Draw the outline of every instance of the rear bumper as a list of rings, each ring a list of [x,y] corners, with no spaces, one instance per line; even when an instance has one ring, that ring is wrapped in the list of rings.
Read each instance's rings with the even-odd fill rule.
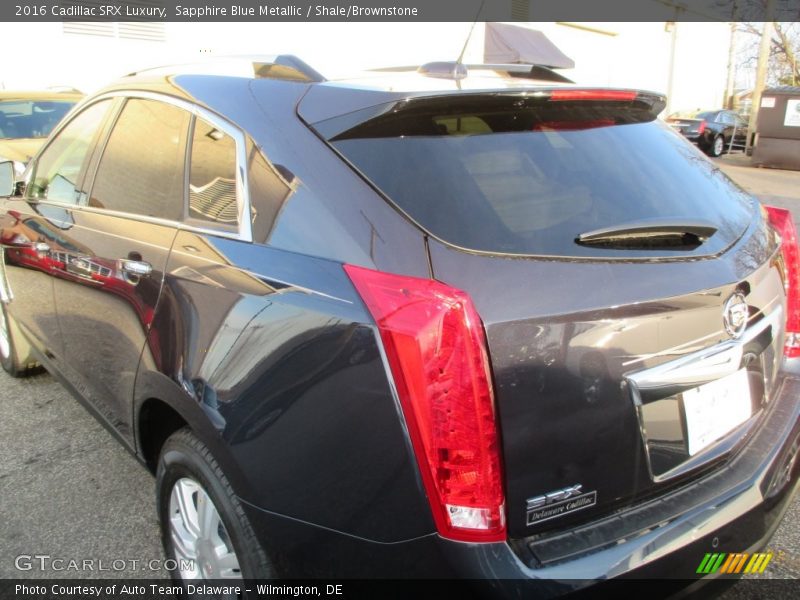
[[[492,587],[495,591],[522,586],[544,597],[558,596],[610,578],[674,579],[689,583],[702,577],[695,572],[707,552],[741,553],[764,550],[797,488],[800,442],[800,377],[786,376],[760,428],[724,467],[688,486],[624,514],[535,541],[523,540],[494,544],[471,544],[448,541],[435,534],[396,543],[377,543],[282,517],[248,506],[247,511],[258,534],[283,577],[378,578],[452,578],[500,580]],[[639,524],[622,539],[609,534],[620,519]]]

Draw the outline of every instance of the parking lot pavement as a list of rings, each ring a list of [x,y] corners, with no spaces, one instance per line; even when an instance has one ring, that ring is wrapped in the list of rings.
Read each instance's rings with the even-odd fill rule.
[[[21,380],[11,378],[0,370],[0,402],[3,408],[0,423],[0,453],[4,458],[0,466],[0,578],[47,577],[117,577],[162,578],[168,575],[162,570],[151,570],[148,561],[163,559],[154,504],[154,478],[48,373]],[[776,556],[762,577],[800,578],[800,502],[795,498],[770,546]],[[16,570],[15,559],[21,555],[47,555],[54,558],[95,560],[94,570],[74,571],[46,569]],[[740,598],[733,589],[724,596],[728,600]],[[100,558],[109,571],[98,571]],[[21,558],[23,567],[30,563]]]
[[[750,158],[741,153],[734,153],[711,160],[724,172],[742,187],[756,196],[763,202],[792,210],[796,226],[800,229],[800,171],[760,168],[750,167]]]
[[[154,501],[154,481],[151,475],[112,438],[50,375],[44,374],[25,380],[12,379],[0,370],[0,456],[0,571],[0,577],[136,577],[163,578],[167,574],[148,561],[162,559]],[[718,164],[743,186],[768,201],[779,200],[800,215],[800,173],[749,169],[735,155],[716,160]],[[800,578],[800,502],[795,498],[769,548],[776,554],[763,577]],[[92,560],[94,568],[86,571],[46,570],[16,570],[15,558],[22,555],[46,555],[52,558]],[[735,587],[724,598],[732,600],[742,597]],[[30,564],[24,557],[20,565]],[[101,566],[112,570],[98,571]]]
[[[161,566],[149,561],[162,559],[154,502],[154,479],[58,382],[47,373],[19,381],[0,371],[0,403],[2,410],[0,421],[0,521],[0,577],[164,577],[165,573],[149,569]],[[39,569],[42,559],[30,561],[24,556],[46,555],[54,559],[94,560],[92,568],[85,571]],[[24,568],[33,562],[35,569],[19,571],[15,565],[16,561]]]

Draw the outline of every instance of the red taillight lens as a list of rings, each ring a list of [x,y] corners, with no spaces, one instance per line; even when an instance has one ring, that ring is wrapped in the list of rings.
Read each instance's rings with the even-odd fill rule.
[[[638,94],[636,91],[618,90],[588,89],[561,89],[550,92],[550,101],[573,101],[577,100],[594,101],[630,101],[635,100]]]
[[[770,206],[765,206],[769,221],[781,236],[781,250],[785,265],[785,278],[784,282],[787,298],[787,309],[785,355],[792,358],[800,356],[800,252],[798,245],[796,229],[789,210]]]
[[[701,121],[698,127],[698,133],[702,133],[705,131],[706,127],[706,123],[705,121]]]
[[[463,541],[485,542],[505,540],[506,536],[499,441],[484,330],[479,317],[466,293],[433,280],[394,275],[345,264],[345,269],[378,326],[438,531],[443,537]]]

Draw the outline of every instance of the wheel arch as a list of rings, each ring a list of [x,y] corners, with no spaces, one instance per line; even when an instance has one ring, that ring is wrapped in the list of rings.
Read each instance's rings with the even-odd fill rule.
[[[142,402],[137,414],[137,449],[143,461],[151,473],[155,474],[161,449],[168,438],[177,431],[188,425],[187,421],[173,408],[167,403],[155,397],[151,397]]]
[[[141,369],[137,377],[133,411],[137,454],[152,473],[156,472],[159,457],[163,445],[172,434],[186,427],[208,447],[228,478],[233,488],[240,497],[246,497],[249,492],[246,479],[222,439],[221,430],[206,413],[200,403],[176,383],[161,373]]]

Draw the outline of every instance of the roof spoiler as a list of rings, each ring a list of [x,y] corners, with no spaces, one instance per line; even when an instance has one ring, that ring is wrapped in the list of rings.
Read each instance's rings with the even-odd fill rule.
[[[167,65],[143,69],[130,73],[125,77],[131,77],[140,75],[181,74],[208,74],[246,77],[258,79],[265,78],[314,83],[325,82],[326,78],[298,57],[286,54],[282,55],[225,56],[212,58],[206,61],[192,63]]]
[[[491,71],[502,72],[511,77],[565,83],[575,83],[547,66],[531,64],[464,64],[453,61],[436,61],[417,66],[410,66],[390,67],[373,69],[373,71],[384,72],[406,72],[415,71],[428,77],[457,80],[466,79],[470,70],[479,71]]]

